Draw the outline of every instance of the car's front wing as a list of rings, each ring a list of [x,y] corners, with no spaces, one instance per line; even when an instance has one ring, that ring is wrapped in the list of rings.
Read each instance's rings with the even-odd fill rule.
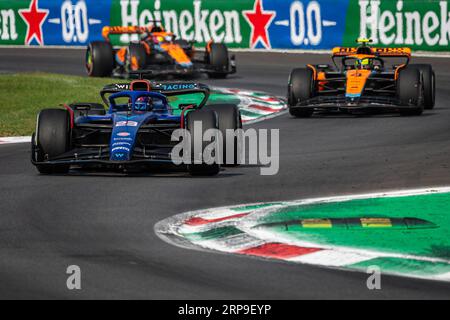
[[[293,109],[299,108],[303,109],[307,108],[319,111],[321,110],[326,111],[360,111],[377,109],[380,110],[391,110],[393,111],[405,108],[414,108],[418,105],[410,104],[405,104],[395,97],[377,96],[365,96],[357,98],[349,98],[342,95],[337,96],[318,96],[298,103],[294,106],[289,107]]]
[[[141,74],[145,78],[150,78],[166,76],[191,76],[202,73],[207,74],[217,73],[232,74],[236,73],[236,68],[234,60],[230,60],[229,66],[227,70],[217,69],[210,65],[203,62],[194,62],[192,67],[183,67],[178,65],[170,64],[160,64],[148,65],[143,69],[137,70],[127,73],[116,73],[112,75],[116,77],[121,77],[138,78]]]

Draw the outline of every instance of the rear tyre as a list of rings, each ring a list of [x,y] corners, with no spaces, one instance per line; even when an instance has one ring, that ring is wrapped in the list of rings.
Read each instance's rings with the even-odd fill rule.
[[[400,109],[400,114],[406,116],[417,116],[422,114],[424,109],[423,102],[423,85],[421,79],[421,74],[418,69],[412,68],[404,68],[400,73],[397,82],[397,95],[400,102],[403,106],[411,106],[409,107],[404,107]]]
[[[201,141],[202,147],[202,155],[205,148],[212,142],[203,142],[203,136],[205,132],[209,129],[218,129],[217,114],[212,110],[198,110],[196,111],[192,111],[187,114],[186,127],[190,132],[191,136],[192,163],[188,165],[188,170],[191,175],[196,176],[210,176],[217,175],[220,170],[220,164],[216,163],[208,164],[204,162],[197,164],[193,162],[194,158],[194,145],[195,141]],[[194,123],[199,120],[202,124],[202,129],[201,136],[195,136]],[[204,160],[202,156],[202,162]]]
[[[128,55],[127,60],[128,58],[127,64],[129,71],[135,71],[141,69],[142,69],[146,66],[147,54],[145,49],[143,45],[139,43],[130,43],[128,47]]]
[[[242,128],[242,122],[239,110],[237,106],[233,104],[216,104],[207,106],[207,110],[211,110],[215,111],[218,117],[218,129],[221,131],[223,139],[222,142],[223,147],[222,152],[222,164],[225,166],[238,166],[241,158],[240,155],[239,141],[239,137],[234,137],[230,139],[227,139],[226,130],[231,130],[235,131]],[[233,157],[231,157],[230,161],[227,161],[227,146],[233,146]]]
[[[66,152],[70,149],[70,117],[68,111],[61,109],[44,109],[38,114],[36,132],[34,136],[34,141],[32,141],[32,150],[34,153],[34,157],[37,162],[42,162],[60,155]],[[38,171],[43,174],[64,173],[68,173],[70,166],[66,165],[39,164],[37,167]]]
[[[89,76],[94,77],[105,77],[110,76],[114,67],[114,62],[113,51],[112,47],[110,43],[105,41],[94,41],[89,44],[86,53],[86,69]]]
[[[314,94],[314,84],[313,73],[311,69],[307,68],[297,68],[292,71],[290,75],[288,86],[288,94],[287,96],[290,114],[296,117],[311,117],[314,111],[312,108],[302,108],[296,107],[298,104],[311,98]]]
[[[423,86],[424,109],[433,109],[435,105],[435,74],[430,64],[412,64],[407,66],[410,68],[418,69],[422,76]]]
[[[227,77],[229,66],[229,56],[227,47],[221,43],[212,43],[210,46],[210,50],[206,52],[206,59],[209,64],[215,71],[208,74],[210,78],[222,79]]]

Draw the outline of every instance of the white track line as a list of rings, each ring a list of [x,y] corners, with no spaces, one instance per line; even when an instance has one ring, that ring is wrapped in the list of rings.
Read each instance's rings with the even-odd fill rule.
[[[20,136],[16,137],[0,137],[0,145],[9,144],[21,143],[30,142],[31,140],[31,136]]]
[[[325,250],[316,252],[288,259],[288,261],[307,264],[311,264],[332,267],[340,267],[353,264],[379,257],[378,255],[372,254],[365,254],[357,252],[347,252],[332,250]]]

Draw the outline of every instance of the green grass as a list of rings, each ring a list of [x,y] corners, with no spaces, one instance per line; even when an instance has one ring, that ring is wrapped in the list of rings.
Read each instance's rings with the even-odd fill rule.
[[[41,109],[57,107],[64,103],[81,102],[101,102],[99,92],[104,85],[117,82],[117,79],[101,78],[92,78],[77,76],[71,76],[41,73],[23,73],[19,74],[6,74],[0,75],[0,95],[1,99],[0,124],[0,137],[5,136],[24,136],[31,135],[35,127],[36,115]]]
[[[36,117],[39,111],[45,108],[56,108],[65,103],[69,104],[75,102],[102,102],[99,92],[107,84],[122,82],[126,83],[130,81],[108,78],[91,78],[84,76],[73,76],[44,73],[21,73],[17,74],[0,74],[0,137],[13,136],[29,136],[35,131]],[[241,99],[234,94],[224,93],[219,90],[212,90],[207,104],[231,103],[238,105],[242,103]],[[204,98],[203,94],[193,93],[181,97],[173,96],[167,98],[175,114],[182,112],[176,109],[180,103],[198,103]],[[257,118],[264,114],[254,113],[241,109],[242,114]],[[257,103],[265,103],[258,101]]]

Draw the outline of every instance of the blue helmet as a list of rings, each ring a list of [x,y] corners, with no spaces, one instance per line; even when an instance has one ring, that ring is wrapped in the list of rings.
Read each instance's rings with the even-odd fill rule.
[[[148,111],[152,110],[153,106],[153,102],[151,98],[149,97],[140,97],[136,100],[134,109],[137,111]]]

